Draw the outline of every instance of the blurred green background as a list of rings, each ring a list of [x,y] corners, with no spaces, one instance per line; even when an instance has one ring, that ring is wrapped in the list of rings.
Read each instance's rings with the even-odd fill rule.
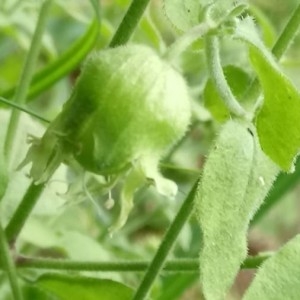
[[[212,121],[207,111],[203,107],[202,91],[207,79],[207,73],[201,44],[182,53],[178,64],[190,85],[194,103],[194,120],[186,137],[161,164],[162,169],[166,176],[177,182],[179,186],[179,193],[176,199],[170,200],[159,195],[151,188],[143,188],[135,195],[135,206],[125,227],[111,237],[107,230],[118,214],[118,186],[110,193],[115,202],[114,208],[107,209],[106,205],[110,195],[99,190],[100,177],[88,176],[87,187],[97,207],[89,200],[89,196],[84,192],[76,174],[65,167],[61,167],[48,185],[37,206],[22,232],[17,248],[23,254],[41,257],[66,258],[81,260],[91,260],[112,261],[124,259],[134,260],[139,259],[150,260],[155,252],[168,225],[172,221],[179,206],[199,174],[216,132],[220,125]],[[36,81],[50,77],[61,67],[62,63],[55,65],[55,61],[61,57],[83,36],[90,38],[66,55],[63,63],[72,62],[71,70],[54,83],[38,90],[28,98],[28,108],[50,120],[55,117],[70,94],[75,80],[80,71],[80,61],[73,63],[76,54],[103,48],[107,46],[129,4],[128,0],[101,0],[101,24],[98,37],[90,27],[95,15],[91,2],[84,0],[69,1],[55,0],[51,10],[38,62]],[[267,200],[267,204],[255,219],[249,233],[249,254],[254,255],[263,251],[273,251],[300,231],[300,208],[299,195],[300,163],[296,173],[289,175],[281,174]],[[39,5],[39,1],[29,0],[0,0],[0,95],[12,101],[14,88],[18,82],[25,55],[28,50],[36,22]],[[165,17],[160,0],[153,0],[134,35],[131,42],[147,44],[161,54],[179,35]],[[256,0],[250,2],[253,7],[251,12],[256,19],[261,32],[269,46],[273,44],[298,2],[294,0]],[[196,274],[183,273],[171,274],[164,273],[156,282],[152,294],[153,299],[165,300],[186,299],[202,299]],[[196,258],[201,244],[200,232],[196,220],[192,217],[181,233],[172,256],[180,258]],[[8,191],[1,204],[1,212],[6,223],[9,219],[29,183],[27,176],[28,168],[19,172],[14,171]],[[300,37],[297,37],[281,60],[282,68],[300,89]],[[24,114],[22,120],[17,148],[20,160],[15,162],[16,167],[24,157],[26,152],[25,142],[27,134],[41,135],[47,125]],[[224,65],[233,64],[249,69],[245,48],[238,43],[224,41],[222,45],[222,60]],[[239,299],[253,277],[253,271],[243,269],[238,277],[229,299]],[[130,273],[94,273],[93,276],[116,279],[136,288],[142,274]],[[3,141],[10,109],[7,105],[0,104],[0,137]],[[4,277],[0,272],[0,299],[9,299],[7,283]],[[33,278],[42,272],[23,269],[23,278]],[[51,64],[55,66],[46,73],[37,73]],[[90,43],[89,49],[82,49]],[[68,191],[70,183],[73,187]]]

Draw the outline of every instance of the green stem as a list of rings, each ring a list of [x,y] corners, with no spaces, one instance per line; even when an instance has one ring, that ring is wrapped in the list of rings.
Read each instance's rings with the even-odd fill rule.
[[[277,39],[273,47],[272,48],[272,52],[275,57],[279,60],[287,50],[289,46],[295,37],[299,29],[300,23],[300,3],[293,13],[290,18],[286,25]],[[261,91],[260,88],[259,79],[255,78],[247,90],[247,92],[244,96],[248,99],[255,99],[259,97]]]
[[[49,123],[52,121],[46,119],[34,112],[20,105],[6,99],[2,97],[0,97],[0,102],[15,108],[28,114],[35,118],[36,118],[44,122]]]
[[[150,0],[133,0],[130,5],[123,19],[113,37],[110,43],[109,47],[116,47],[125,44],[129,40],[138,24]]]
[[[164,55],[164,57],[168,62],[172,63],[178,58],[180,54],[188,48],[191,44],[205,35],[211,30],[215,28],[212,27],[208,25],[211,25],[206,23],[202,23],[192,28],[184,34],[178,38],[176,40],[173,44],[169,47]]]
[[[26,98],[26,102],[30,102],[38,95],[45,90],[50,87],[56,82],[60,79],[68,74],[77,67],[90,51],[94,45],[96,41],[98,35],[99,23],[97,20],[93,20],[83,36],[74,42],[63,54],[40,71],[36,72],[32,79],[30,86],[28,90]],[[14,95],[16,88],[17,87],[13,87],[3,92],[2,96],[9,99]]]
[[[144,272],[149,268],[150,262],[148,261],[116,261],[110,262],[88,261],[79,261],[58,259],[33,258],[29,257],[21,256],[17,258],[16,263],[17,268],[43,269],[61,271],[80,271],[103,272]],[[164,272],[186,272],[199,273],[199,259],[173,259],[166,262],[163,268]],[[270,252],[268,255],[259,255],[247,258],[241,266],[242,269],[257,269],[265,260],[271,256]]]
[[[167,231],[164,238],[157,251],[144,276],[140,285],[132,299],[135,300],[140,300],[145,299],[153,283],[159,272],[163,267],[166,259],[174,244],[183,226],[188,219],[193,209],[194,199],[198,186],[199,180],[194,185],[189,194],[183,203],[174,220]]]
[[[228,84],[224,75],[220,59],[219,50],[219,44],[218,37],[214,36],[207,36],[205,45],[205,49],[207,62],[207,66],[208,66],[211,78],[218,92],[224,103],[231,113],[239,117],[245,117],[246,112],[238,102],[232,92]]]
[[[14,300],[21,300],[23,299],[22,295],[21,290],[18,284],[18,280],[16,271],[14,263],[10,253],[10,251],[1,223],[0,226],[0,258],[3,270],[7,273],[9,280]]]
[[[272,49],[272,52],[277,59],[280,59],[287,49],[295,37],[299,29],[300,23],[300,3],[291,16],[288,22],[282,31]]]
[[[45,184],[37,184],[31,183],[24,196],[16,211],[12,217],[5,230],[6,237],[10,244],[13,245],[22,228],[39,198],[44,189]]]
[[[34,34],[32,38],[31,45],[29,51],[25,60],[24,66],[21,74],[20,81],[18,87],[16,91],[14,102],[17,104],[23,105],[26,100],[26,95],[33,75],[41,44],[42,37],[43,33],[46,23],[47,16],[52,0],[45,0],[42,5]],[[7,158],[8,164],[10,163],[12,152],[13,154],[12,148],[14,141],[19,121],[20,114],[20,110],[13,109],[6,135],[4,152]]]

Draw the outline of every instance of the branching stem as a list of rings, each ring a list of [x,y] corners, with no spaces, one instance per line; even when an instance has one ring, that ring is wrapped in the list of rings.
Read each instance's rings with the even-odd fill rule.
[[[10,284],[14,300],[21,300],[23,299],[22,295],[21,290],[18,284],[18,280],[16,271],[13,259],[12,258],[8,244],[1,223],[0,226],[0,261],[2,268],[7,274]]]
[[[31,43],[30,48],[26,57],[22,72],[20,77],[20,81],[17,88],[14,101],[17,104],[23,105],[25,102],[27,93],[34,71],[40,48],[43,34],[46,23],[48,12],[52,2],[52,0],[45,0],[41,6],[39,15],[34,34],[33,35]],[[11,160],[13,151],[12,150],[15,137],[19,122],[20,112],[18,109],[13,109],[7,131],[5,141],[4,152],[9,166]]]
[[[79,261],[59,259],[54,259],[36,258],[20,256],[15,263],[18,268],[46,269],[50,270],[73,271],[109,272],[144,272],[149,268],[150,262],[148,261],[115,261],[111,262],[87,261]],[[199,273],[199,259],[174,259],[166,261],[166,262],[162,270],[165,272],[188,272]],[[271,256],[271,254],[264,254],[251,257],[248,257],[241,266],[242,269],[257,269],[265,260]]]
[[[206,39],[205,48],[207,63],[212,80],[221,98],[226,106],[233,115],[240,117],[246,117],[246,112],[243,108],[235,98],[228,84],[224,75],[220,59],[219,50],[219,44],[218,37],[214,36],[207,36]]]

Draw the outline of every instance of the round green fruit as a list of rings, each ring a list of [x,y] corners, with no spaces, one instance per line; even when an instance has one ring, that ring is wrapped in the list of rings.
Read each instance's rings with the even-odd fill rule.
[[[77,133],[76,140],[79,144],[79,150],[75,155],[76,160],[86,169],[92,172],[101,174],[105,173],[109,174],[117,172],[136,160],[145,160],[157,161],[183,136],[190,121],[190,105],[187,86],[181,75],[165,62],[153,51],[147,47],[134,45],[105,50],[95,53],[86,61],[76,85],[74,93],[74,101],[80,101],[83,107],[88,106],[93,108],[89,117]]]

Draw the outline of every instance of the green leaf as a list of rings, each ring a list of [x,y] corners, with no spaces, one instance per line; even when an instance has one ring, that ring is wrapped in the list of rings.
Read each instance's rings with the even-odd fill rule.
[[[284,76],[280,70],[268,61],[262,53],[256,48],[251,48],[251,60],[257,72],[263,88],[264,96],[264,103],[257,117],[256,122],[257,129],[262,147],[265,153],[271,157],[284,171],[293,171],[295,158],[298,153],[300,146],[300,94],[288,78]]]
[[[182,299],[182,296],[187,289],[193,284],[195,283],[198,277],[198,274],[186,274],[178,273],[178,274],[170,276],[169,276],[165,279],[161,288],[161,292],[156,299],[157,300],[173,300]]]
[[[59,300],[100,300],[130,300],[134,292],[129,288],[121,283],[110,280],[86,277],[73,277],[65,275],[57,274],[44,274],[36,280],[36,285],[42,289],[58,297]]]
[[[255,300],[260,299],[269,300],[280,300],[284,299],[295,300],[299,299],[300,291],[300,235],[297,235],[279,250],[276,254],[265,261],[258,271],[254,280],[244,296],[243,300]]]
[[[31,300],[35,299],[42,300],[55,300],[58,298],[54,298],[51,294],[50,296],[49,293],[46,293],[38,288],[35,287],[30,285],[25,285],[22,290],[23,294],[24,300]]]
[[[183,32],[193,27],[199,23],[199,19],[201,8],[200,1],[194,0],[164,0],[163,3],[164,10],[167,17],[173,26],[178,30]]]
[[[223,100],[220,97],[218,92],[211,79],[209,79],[206,84],[203,95],[204,99],[204,105],[211,113],[216,120],[221,122],[225,121],[230,118],[230,113],[228,109],[225,105]],[[224,67],[224,73],[228,83],[234,95],[238,99],[242,99],[243,94],[245,90],[251,81],[250,76],[246,72],[241,69],[237,67],[232,65],[227,65],[229,66]]]
[[[35,74],[34,76],[27,95],[27,102],[31,101],[38,95],[45,90],[51,86],[60,79],[78,66],[79,64],[91,50],[97,40],[99,28],[99,23],[97,20],[93,20],[90,25],[85,34],[80,38],[66,51],[57,59],[48,65],[43,69]],[[1,96],[5,98],[9,99],[15,94],[16,87],[15,87],[3,92]]]
[[[200,279],[204,295],[206,300],[213,300],[224,299],[226,293],[234,281],[241,264],[247,255],[247,241],[246,236],[249,223],[254,213],[261,204],[272,184],[279,170],[275,164],[265,156],[259,146],[255,131],[252,125],[230,120],[224,126],[205,164],[202,177],[197,196],[195,200],[198,213],[198,218],[203,236],[203,244],[200,254]]]
[[[281,71],[275,60],[258,36],[253,20],[250,18],[246,18],[238,24],[236,32],[236,37],[250,44],[250,59],[257,73],[262,86],[264,97],[263,105],[256,118],[256,125],[261,146],[264,152],[285,171],[292,171],[295,158],[300,147],[300,125],[299,121],[300,117],[300,94],[292,83]]]
[[[286,194],[296,186],[300,179],[300,159],[298,159],[295,169],[295,172],[287,174],[283,172],[279,175],[274,183],[273,187],[268,194],[263,204],[257,212],[254,217],[251,221],[251,226],[254,225],[260,221],[280,200],[285,199],[282,197]]]

